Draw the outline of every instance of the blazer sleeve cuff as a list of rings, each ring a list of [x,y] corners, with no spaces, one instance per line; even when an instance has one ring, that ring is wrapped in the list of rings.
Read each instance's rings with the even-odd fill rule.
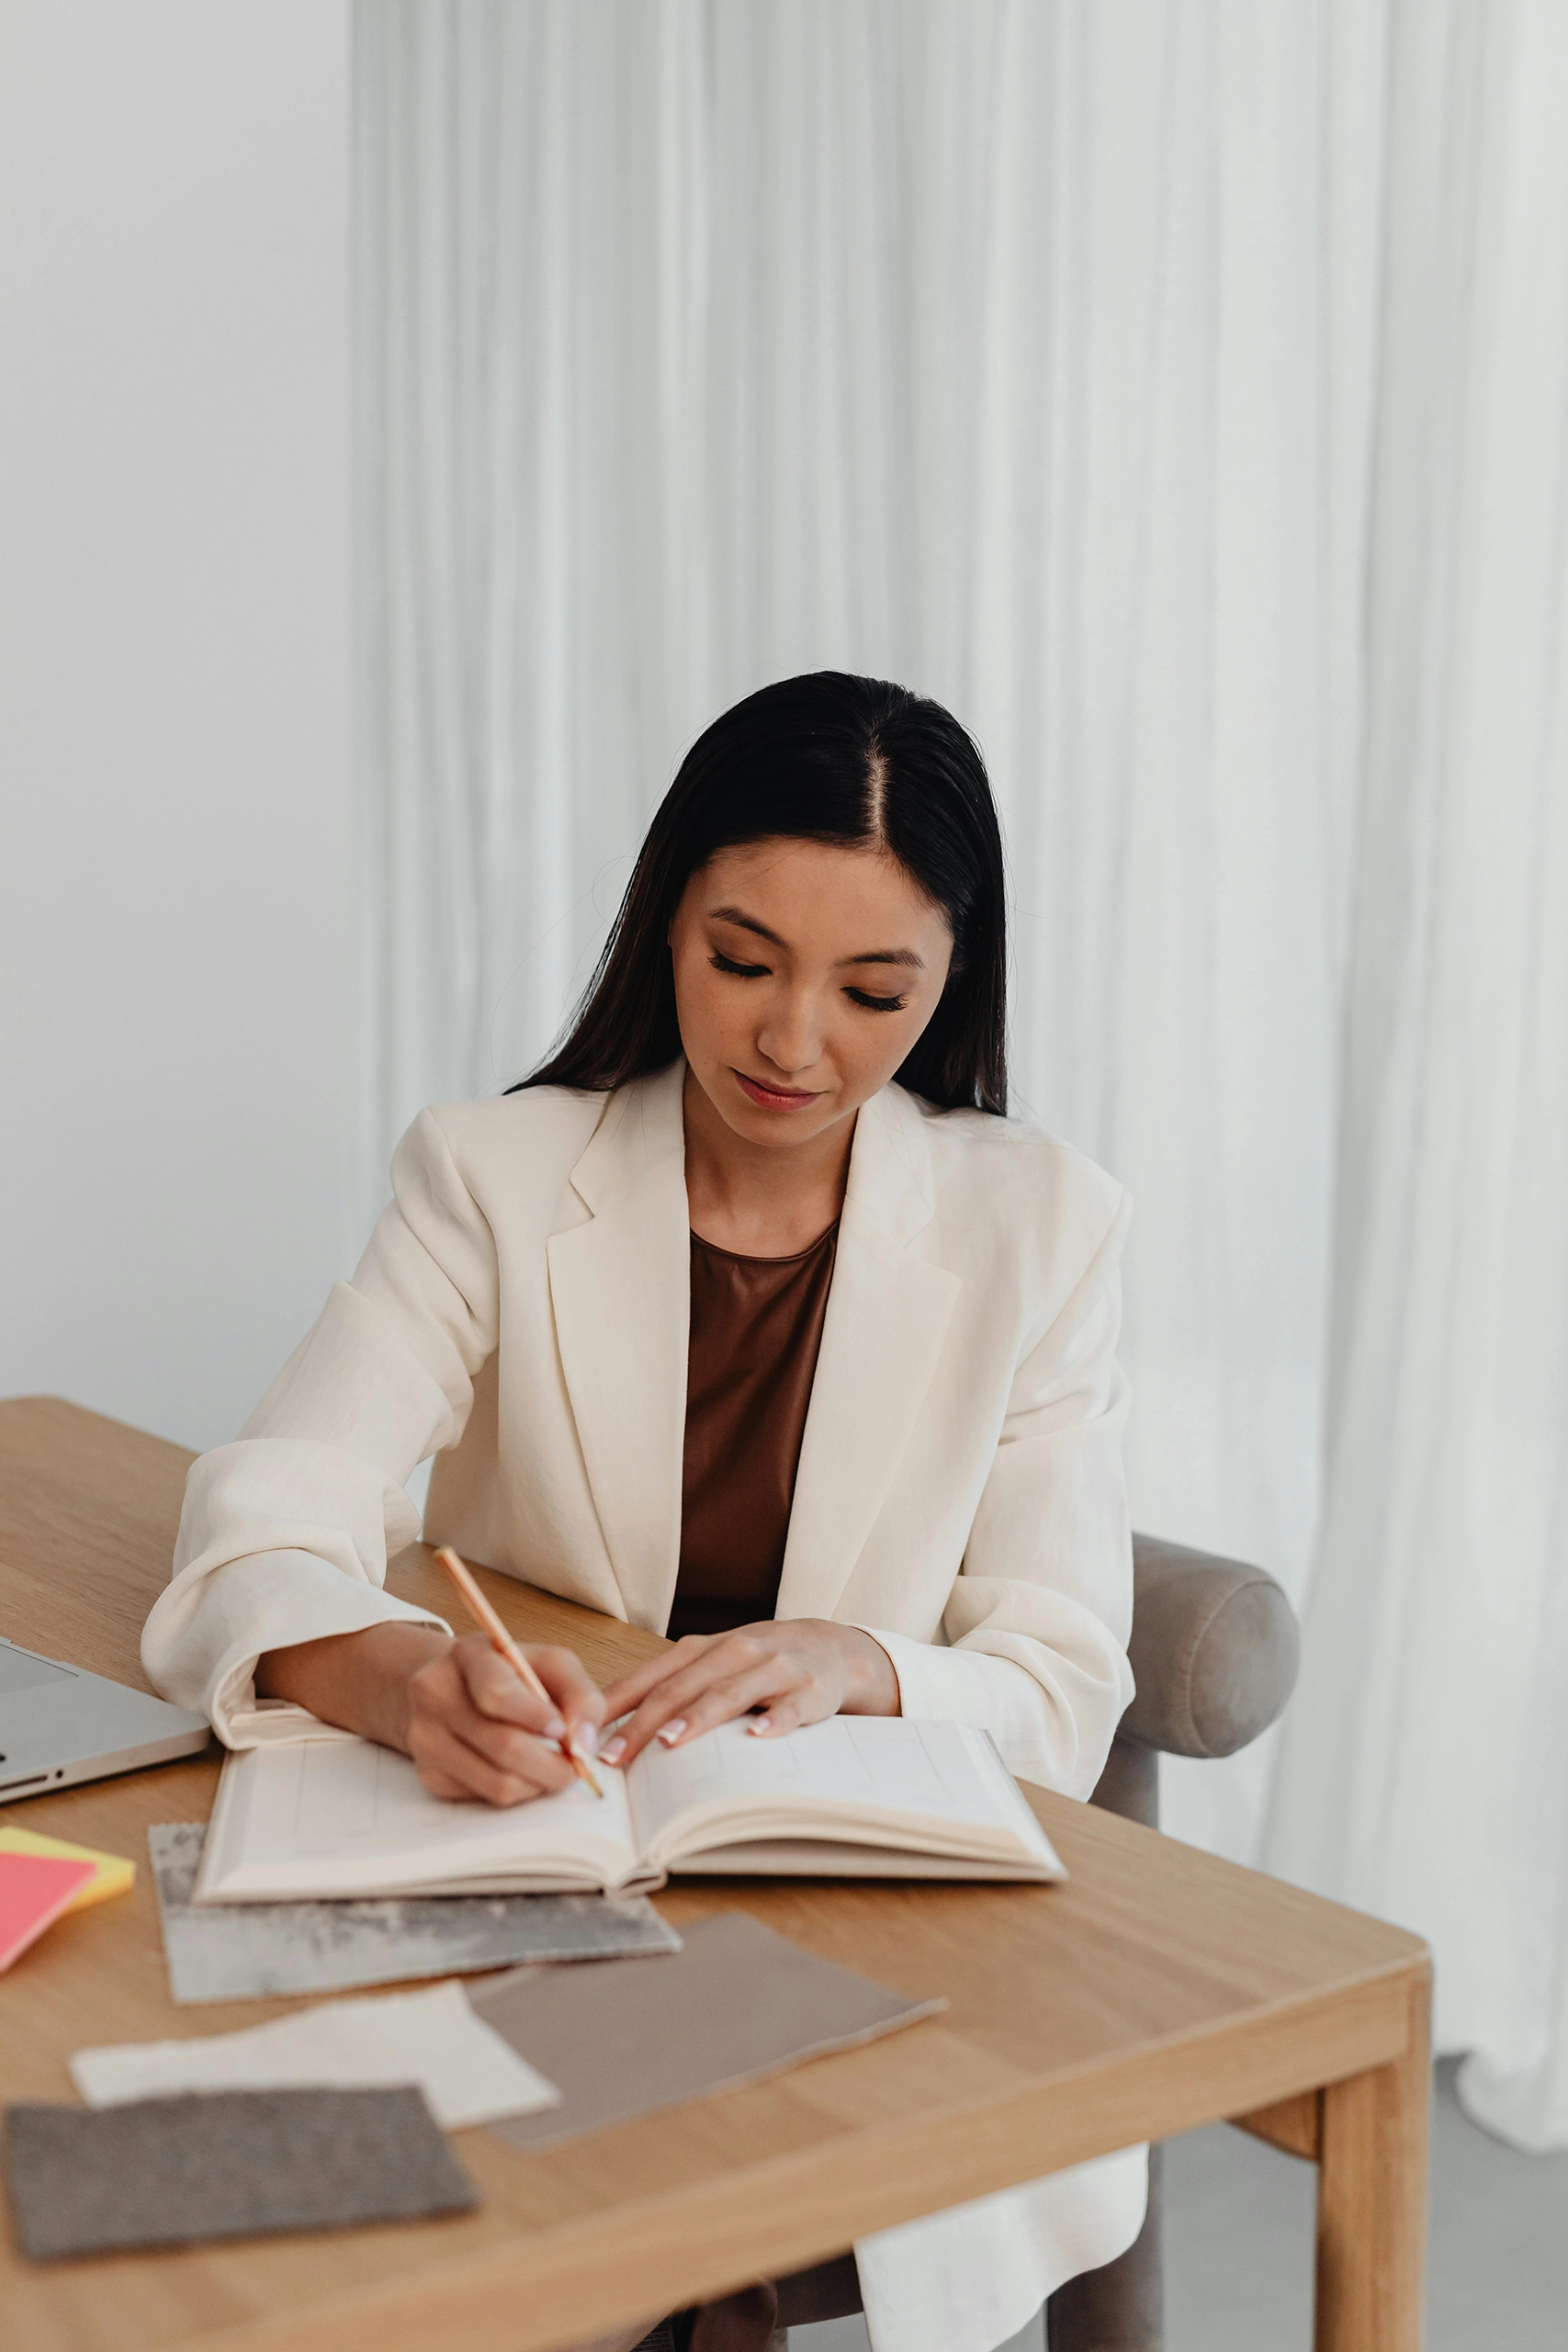
[[[930,1643],[875,1627],[860,1625],[889,1656],[899,1682],[902,1713],[907,1717],[959,1722],[990,1733],[1010,1770],[1039,1784],[1057,1786],[1042,1726],[1043,1706],[1039,1686],[1024,1668],[1005,1658]]]
[[[329,1729],[304,1710],[257,1700],[254,1682],[257,1659],[268,1650],[361,1631],[386,1622],[404,1623],[450,1634],[446,1622],[370,1584],[351,1579],[307,1551],[276,1551],[234,1560],[208,1577],[197,1622],[185,1628],[161,1626],[156,1608],[143,1634],[142,1659],[156,1688],[175,1702],[205,1713],[225,1746],[242,1747],[328,1736]]]

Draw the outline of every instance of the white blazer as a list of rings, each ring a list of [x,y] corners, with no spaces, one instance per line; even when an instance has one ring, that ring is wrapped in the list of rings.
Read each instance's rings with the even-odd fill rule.
[[[682,1103],[684,1064],[604,1097],[547,1088],[423,1112],[397,1148],[389,1204],[351,1283],[341,1283],[235,1442],[202,1456],[190,1474],[171,1582],[148,1618],[141,1655],[153,1685],[176,1702],[205,1711],[231,1747],[310,1730],[298,1710],[257,1709],[253,1675],[262,1651],[395,1618],[439,1623],[383,1590],[387,1557],[420,1532],[403,1482],[434,1453],[424,1532],[470,1557],[615,1617],[662,1632],[672,1603],[679,1560],[690,1261]],[[985,1725],[1019,1777],[1087,1797],[1130,1696],[1131,1541],[1119,1446],[1127,1391],[1114,1359],[1127,1204],[1119,1185],[1079,1155],[1032,1127],[977,1113],[939,1113],[891,1085],[859,1113],[827,1315],[804,1433],[776,1615],[827,1617],[870,1630],[893,1657],[905,1713]],[[984,2352],[1022,2325],[1060,2279],[1119,2253],[1142,2217],[1142,2171],[1117,2158],[868,2241],[857,2249],[876,2352]]]

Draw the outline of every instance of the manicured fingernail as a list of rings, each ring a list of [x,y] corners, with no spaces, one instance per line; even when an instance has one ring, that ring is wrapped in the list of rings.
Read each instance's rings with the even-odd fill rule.
[[[598,1728],[591,1723],[580,1723],[573,1731],[570,1743],[573,1753],[583,1758],[592,1760],[598,1752]]]
[[[606,1743],[601,1754],[601,1760],[607,1765],[614,1766],[619,1762],[626,1750],[626,1740],[617,1735]]]
[[[551,1716],[544,1728],[544,1736],[551,1740],[559,1741],[566,1736],[566,1726],[564,1721],[558,1713]]]
[[[748,1732],[753,1736],[761,1736],[769,1733],[773,1727],[771,1718],[765,1714],[750,1717],[747,1725]]]
[[[685,1719],[677,1718],[668,1723],[661,1727],[657,1735],[660,1740],[668,1747],[671,1747],[677,1743],[687,1728]]]

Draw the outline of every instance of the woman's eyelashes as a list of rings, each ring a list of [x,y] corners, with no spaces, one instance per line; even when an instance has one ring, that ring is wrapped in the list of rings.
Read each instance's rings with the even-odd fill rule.
[[[908,999],[904,995],[880,996],[851,986],[843,990],[852,1001],[863,1009],[878,1012],[896,1012],[904,1010]],[[742,963],[716,949],[709,957],[711,967],[722,973],[749,979],[768,977],[771,967],[765,965]]]

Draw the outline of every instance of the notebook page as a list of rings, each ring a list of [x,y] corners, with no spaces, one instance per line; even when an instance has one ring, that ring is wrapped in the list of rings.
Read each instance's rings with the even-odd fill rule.
[[[616,1878],[633,1860],[625,1792],[615,1775],[605,1775],[603,1800],[576,1780],[560,1793],[507,1809],[439,1800],[425,1792],[409,1758],[364,1740],[333,1740],[245,1751],[228,1759],[196,1902],[240,1893],[342,1895],[500,1875],[561,1861]]]
[[[671,1751],[655,1743],[638,1758],[629,1775],[633,1826],[639,1850],[645,1854],[683,1816],[739,1799],[757,1799],[767,1813],[823,1800],[854,1815],[901,1815],[911,1821],[1028,1836],[1015,1808],[1021,1804],[981,1736],[947,1722],[840,1715],[782,1736],[757,1738],[739,1720]]]

